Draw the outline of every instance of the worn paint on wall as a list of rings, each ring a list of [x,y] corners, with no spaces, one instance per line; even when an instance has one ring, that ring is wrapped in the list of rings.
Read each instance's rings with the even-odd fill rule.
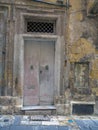
[[[98,19],[96,18],[90,19],[87,15],[86,9],[91,7],[93,5],[94,1],[88,0],[88,4],[86,7],[86,2],[84,1],[79,0],[79,1],[74,0],[70,0],[70,2],[72,6],[69,11],[69,22],[67,26],[68,30],[67,38],[68,50],[68,58],[73,67],[70,68],[69,79],[70,82],[69,85],[71,88],[72,89],[71,92],[74,90],[75,92],[74,85],[74,63],[77,62],[84,62],[84,63],[88,62],[90,63],[89,66],[89,91],[93,91],[91,92],[97,91],[98,85],[98,73],[97,68],[98,60],[96,59],[97,55],[98,54],[96,50],[98,38],[97,39],[98,32],[97,27],[98,29],[98,22],[97,24]],[[85,96],[84,98],[84,102],[86,100]],[[78,97],[77,95],[77,99],[78,101]],[[96,87],[93,86],[95,85]],[[97,95],[97,92],[96,93]]]
[[[70,4],[73,6],[69,9],[72,11],[74,11],[82,9],[82,7],[83,5],[81,0],[75,1],[77,0],[70,0]]]
[[[87,63],[76,63],[75,66],[75,81],[74,85],[75,83],[74,87],[79,88],[84,88],[82,89],[87,88],[88,88],[89,84],[88,83],[89,77],[88,79],[89,75],[89,64]]]
[[[87,10],[89,10],[92,6],[94,2],[94,0],[87,0],[87,5],[85,0],[70,0],[70,4],[73,6],[68,10],[64,7],[49,5],[47,4],[37,3],[31,0],[17,0],[14,2],[18,5],[16,7],[13,5],[9,4],[9,19],[7,22],[7,28],[9,35],[7,36],[8,46],[6,47],[7,51],[6,56],[6,61],[5,78],[7,86],[8,87],[7,92],[9,95],[13,95],[17,97],[20,96],[20,100],[21,100],[22,92],[22,86],[20,82],[19,81],[20,75],[17,73],[22,69],[17,66],[15,72],[13,72],[13,66],[11,65],[14,65],[13,60],[13,50],[15,49],[13,46],[14,40],[14,31],[15,29],[15,33],[18,34],[25,33],[23,32],[24,28],[20,29],[22,27],[20,26],[21,22],[17,19],[21,16],[19,15],[20,9],[24,13],[25,7],[26,9],[26,13],[38,13],[39,10],[48,14],[48,16],[52,16],[50,15],[54,13],[57,14],[61,14],[61,12],[65,12],[64,16],[65,14],[66,18],[64,24],[66,24],[65,29],[64,35],[65,39],[65,52],[66,56],[65,61],[66,62],[65,71],[62,77],[64,78],[65,77],[66,79],[64,83],[65,88],[65,95],[59,96],[57,98],[57,102],[55,103],[56,105],[60,103],[63,106],[57,106],[60,112],[62,108],[68,108],[62,113],[70,113],[69,110],[67,111],[70,107],[70,101],[73,100],[79,101],[79,99],[82,101],[93,101],[95,100],[95,96],[98,96],[98,57],[97,59],[98,52],[96,46],[98,43],[98,18],[94,17],[94,18],[87,17]],[[74,77],[75,76],[74,69],[75,71],[74,64],[77,62],[82,62],[84,63],[89,62],[89,75],[88,73],[89,81],[89,87],[88,85],[89,91],[89,95],[87,95],[83,93],[81,94],[74,88],[75,84]],[[8,0],[1,0],[0,2],[10,3],[12,1]],[[57,3],[57,1],[55,0],[45,0],[43,1]],[[17,65],[18,64],[19,64],[18,60],[20,59],[16,58]],[[17,101],[20,106],[22,103]],[[64,5],[66,1],[67,0],[64,0]],[[3,98],[2,102],[6,100],[4,99]],[[68,105],[64,106],[64,104],[65,103]],[[19,49],[19,46],[15,47]],[[15,25],[18,23],[19,26]],[[63,25],[62,23],[62,27],[63,29]],[[21,30],[19,33],[19,29]],[[11,89],[12,93],[10,91]],[[13,28],[16,27],[18,28]]]
[[[90,11],[94,4],[95,0],[88,0],[87,3],[87,9],[88,15]]]
[[[84,57],[93,55],[95,51],[94,46],[88,41],[84,38],[80,38],[79,40],[74,43],[72,44],[74,45],[69,46],[69,58],[70,62],[78,62]]]

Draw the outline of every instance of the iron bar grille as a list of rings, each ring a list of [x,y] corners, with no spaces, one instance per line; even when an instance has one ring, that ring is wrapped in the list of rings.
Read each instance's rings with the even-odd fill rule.
[[[27,30],[26,28],[27,33],[48,33],[52,34],[55,33],[55,22],[49,21],[51,22],[47,21],[35,21],[29,20],[31,21],[27,21]]]

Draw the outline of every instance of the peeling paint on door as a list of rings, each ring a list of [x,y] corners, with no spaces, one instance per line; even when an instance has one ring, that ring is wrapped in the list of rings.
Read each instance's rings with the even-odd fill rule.
[[[25,41],[24,58],[24,106],[41,105],[49,105],[53,104],[54,86],[54,43],[50,41],[38,41],[28,40],[30,41]]]

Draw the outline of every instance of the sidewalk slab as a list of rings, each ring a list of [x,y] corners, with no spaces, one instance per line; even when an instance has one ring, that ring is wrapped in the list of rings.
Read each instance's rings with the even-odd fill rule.
[[[68,126],[59,126],[58,129],[61,130],[70,130],[70,127]]]
[[[0,115],[0,130],[98,130],[98,117],[82,117],[76,116],[78,117],[72,116],[49,116],[49,121],[45,120],[44,121],[40,120],[39,116],[37,119],[37,116],[35,117],[28,115],[30,116],[20,115],[18,116],[14,115],[16,116],[10,115]]]
[[[1,128],[0,129],[1,130],[10,130],[10,127],[3,127]]]
[[[98,130],[98,119],[94,120],[96,119],[79,119],[81,120],[76,120],[76,122],[78,125],[80,129],[81,130]]]
[[[14,123],[11,125],[20,125],[22,116],[15,116]]]
[[[10,130],[34,130],[33,127],[34,126],[12,126],[11,125]]]

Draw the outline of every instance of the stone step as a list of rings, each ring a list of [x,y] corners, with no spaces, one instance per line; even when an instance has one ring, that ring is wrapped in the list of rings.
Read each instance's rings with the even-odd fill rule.
[[[55,115],[56,113],[56,107],[54,106],[26,106],[24,107],[20,110],[24,111],[24,114],[27,115]]]

